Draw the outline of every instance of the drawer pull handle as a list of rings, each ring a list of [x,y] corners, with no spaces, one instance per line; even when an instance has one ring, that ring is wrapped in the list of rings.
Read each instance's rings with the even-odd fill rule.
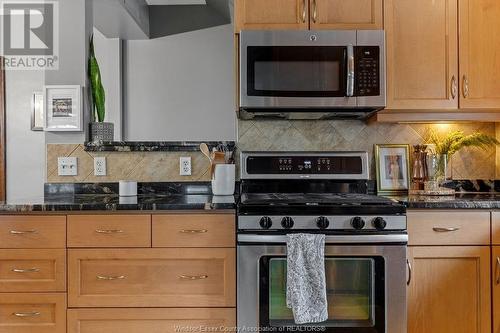
[[[31,229],[33,230],[10,230],[10,234],[15,235],[32,234],[38,233],[39,232],[35,229]]]
[[[198,230],[180,230],[180,233],[197,234],[202,233],[206,233],[209,231],[206,229],[200,229]]]
[[[106,281],[115,280],[122,280],[126,278],[127,277],[123,275],[115,276],[104,276],[98,275],[97,278],[99,280],[108,280]]]
[[[500,257],[496,257],[495,275],[496,276],[495,280],[497,285],[499,285],[500,283]]]
[[[36,312],[15,312],[11,314],[17,317],[33,317],[38,316],[42,313],[34,311]]]
[[[97,233],[102,234],[113,234],[124,233],[124,231],[122,230],[117,229],[105,230],[98,229],[94,231]]]
[[[460,230],[460,228],[456,227],[435,227],[432,229],[436,232],[452,232]]]
[[[12,272],[19,273],[27,273],[40,272],[40,269],[35,267],[34,268],[22,269],[14,268],[13,267]]]
[[[180,275],[179,277],[180,279],[191,280],[198,280],[207,279],[208,277],[208,275],[191,276],[189,275]]]
[[[406,261],[408,269],[408,277],[406,283],[408,285],[410,285],[412,277],[412,266],[408,258]]]

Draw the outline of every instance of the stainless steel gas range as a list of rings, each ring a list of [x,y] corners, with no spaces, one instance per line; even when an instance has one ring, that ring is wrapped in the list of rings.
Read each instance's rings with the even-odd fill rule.
[[[364,152],[336,153],[286,152],[274,153],[248,152],[241,155],[241,197],[238,207],[238,241],[237,256],[238,278],[237,323],[240,330],[245,331],[261,330],[282,332],[287,331],[320,331],[333,333],[402,333],[407,331],[406,316],[407,247],[406,214],[405,207],[396,201],[368,194],[368,155]],[[329,319],[323,323],[311,325],[295,325],[291,311],[286,305],[286,234],[297,232],[326,234],[325,262]]]

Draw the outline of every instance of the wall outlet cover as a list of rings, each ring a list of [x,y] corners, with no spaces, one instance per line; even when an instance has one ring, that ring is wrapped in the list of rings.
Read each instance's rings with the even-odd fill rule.
[[[58,157],[58,175],[61,176],[77,176],[78,174],[77,157]]]
[[[106,176],[106,157],[94,157],[94,175],[97,176]]]
[[[191,161],[191,157],[180,157],[180,176],[191,176],[192,174]]]

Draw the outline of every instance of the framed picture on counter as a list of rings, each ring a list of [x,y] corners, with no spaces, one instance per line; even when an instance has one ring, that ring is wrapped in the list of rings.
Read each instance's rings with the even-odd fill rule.
[[[410,176],[409,169],[409,145],[405,144],[377,144],[375,147],[375,154],[377,189],[377,193],[382,194],[403,194],[408,192],[409,188],[409,180]]]
[[[44,125],[44,131],[82,131],[82,86],[74,85],[57,86],[45,86],[44,91],[45,114]]]

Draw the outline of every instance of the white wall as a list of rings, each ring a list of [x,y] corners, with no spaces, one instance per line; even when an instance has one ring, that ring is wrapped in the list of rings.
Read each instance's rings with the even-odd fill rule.
[[[173,140],[236,140],[236,116],[234,110],[234,81],[233,28],[231,24],[145,41],[125,41],[123,50],[124,62],[124,140],[158,140],[162,141]]]
[[[43,71],[18,71],[6,70],[6,132],[7,138],[6,142],[7,180],[7,201],[12,202],[26,202],[38,197],[43,197],[43,187],[45,176],[45,139],[44,132],[37,132],[31,131],[31,100],[34,91],[43,91],[44,77]]]

